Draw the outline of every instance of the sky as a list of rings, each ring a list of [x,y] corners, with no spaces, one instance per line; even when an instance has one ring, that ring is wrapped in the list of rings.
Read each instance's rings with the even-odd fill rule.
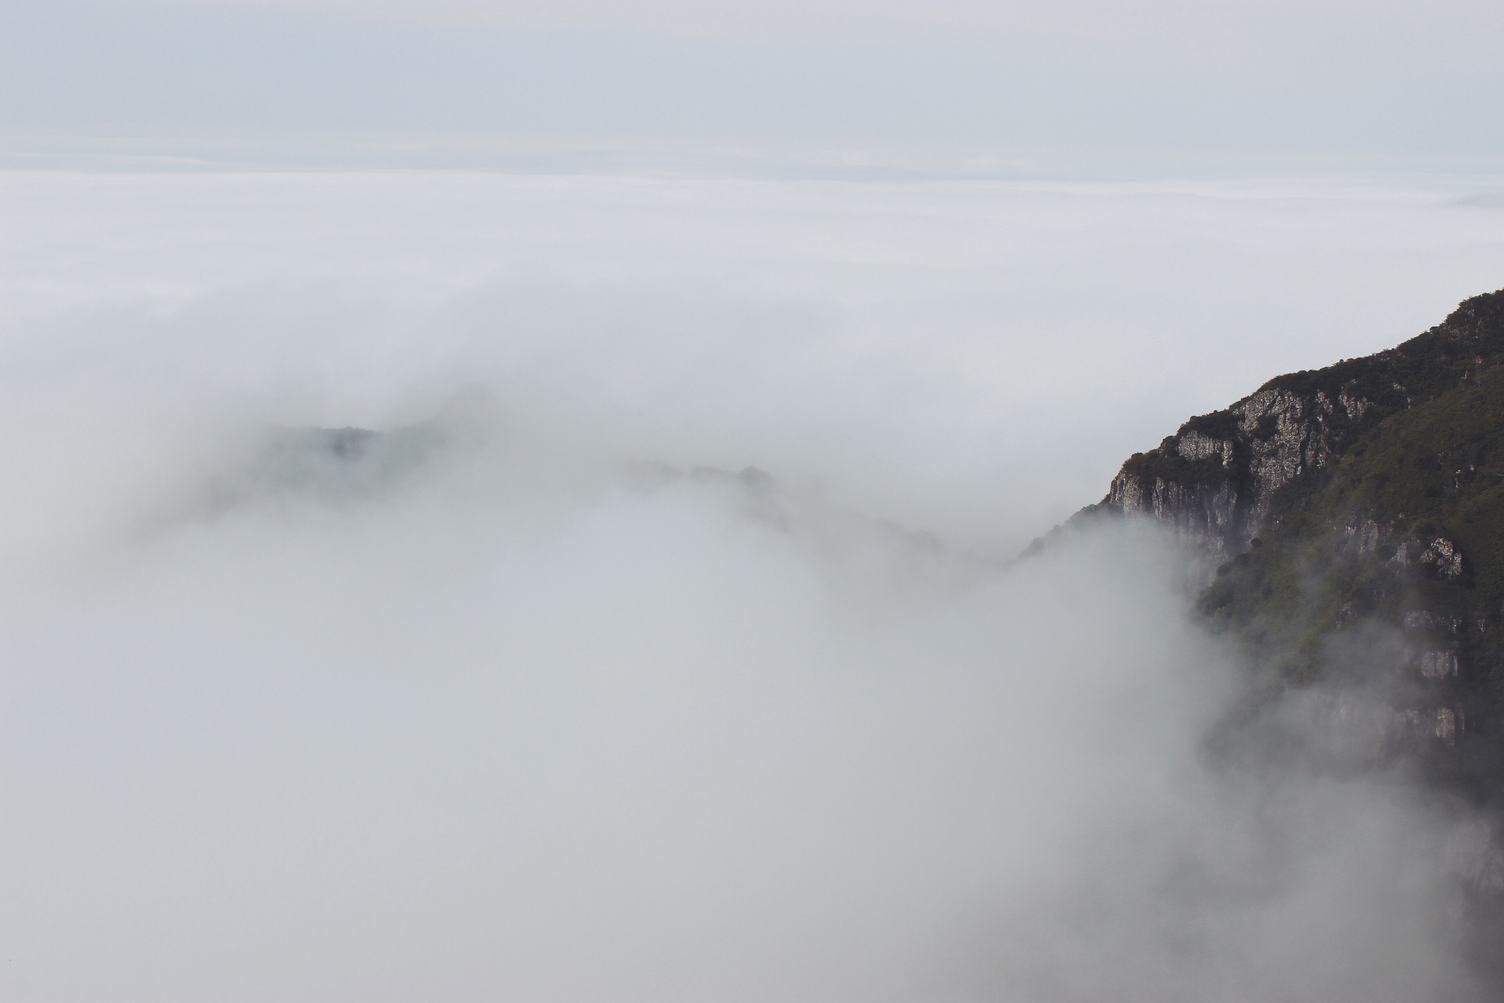
[[[657,169],[897,171],[1002,176],[1246,170],[1251,166],[1496,162],[1504,153],[1504,131],[1486,111],[1504,92],[1504,75],[1492,48],[1504,25],[1499,5],[1476,0],[1435,2],[1244,2],[896,3],[569,2],[550,3],[162,0],[13,0],[0,15],[0,133],[8,157],[30,163],[108,154],[279,164],[592,167],[644,162]]]

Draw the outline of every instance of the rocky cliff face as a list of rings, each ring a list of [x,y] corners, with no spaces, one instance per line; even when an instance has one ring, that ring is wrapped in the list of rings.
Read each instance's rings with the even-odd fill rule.
[[[1362,732],[1365,746],[1377,751],[1432,749],[1433,766],[1462,788],[1504,805],[1504,364],[1504,295],[1503,291],[1467,299],[1438,326],[1390,350],[1320,369],[1279,376],[1222,411],[1192,418],[1156,447],[1126,460],[1102,501],[1076,518],[1121,515],[1152,519],[1172,529],[1191,551],[1198,610],[1209,624],[1236,637],[1252,661],[1288,686],[1341,680],[1330,713],[1333,731]],[[1382,694],[1372,713],[1355,714],[1352,694]]]
[[[1146,515],[1170,526],[1195,544],[1214,565],[1245,551],[1265,525],[1275,493],[1305,472],[1327,466],[1342,432],[1374,408],[1354,387],[1344,388],[1334,399],[1321,389],[1308,393],[1268,386],[1222,412],[1193,419],[1153,450],[1130,458],[1115,477],[1101,506],[1120,513]]]
[[[1443,394],[1504,355],[1504,295],[1503,291],[1466,300],[1442,324],[1394,349],[1318,370],[1280,376],[1226,409],[1191,419],[1154,449],[1129,457],[1113,480],[1105,499],[1088,510],[1147,516],[1171,527],[1203,554],[1210,569],[1249,550],[1252,542],[1280,515],[1275,502],[1283,490],[1314,472],[1323,471],[1392,415]]]

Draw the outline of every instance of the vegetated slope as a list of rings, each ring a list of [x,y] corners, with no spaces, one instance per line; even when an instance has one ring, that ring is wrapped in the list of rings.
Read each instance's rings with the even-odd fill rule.
[[[1211,625],[1236,637],[1272,687],[1332,681],[1385,694],[1386,709],[1365,737],[1376,755],[1420,751],[1429,767],[1480,800],[1504,802],[1504,290],[1466,300],[1440,325],[1386,352],[1278,377],[1225,410],[1191,419],[1156,448],[1128,458],[1103,501],[1077,517],[1114,513],[1147,515],[1171,527],[1196,554],[1197,610]],[[1338,708],[1332,728],[1356,727]]]

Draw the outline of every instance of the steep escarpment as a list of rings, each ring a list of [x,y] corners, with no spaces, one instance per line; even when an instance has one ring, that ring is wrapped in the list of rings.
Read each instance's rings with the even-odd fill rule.
[[[1077,517],[1118,514],[1151,518],[1173,529],[1193,556],[1198,611],[1210,625],[1233,636],[1273,686],[1333,683],[1329,689],[1383,693],[1385,712],[1370,721],[1369,741],[1376,754],[1420,748],[1431,751],[1431,766],[1480,796],[1504,802],[1504,296],[1503,291],[1468,299],[1438,326],[1390,350],[1320,369],[1279,376],[1227,409],[1191,419],[1155,448],[1128,458],[1102,501]],[[1354,717],[1338,706],[1333,717],[1350,725]]]
[[[1107,495],[1094,509],[1148,515],[1176,529],[1214,565],[1250,549],[1250,541],[1281,515],[1277,500],[1283,490],[1309,474],[1322,471],[1378,429],[1390,417],[1455,390],[1504,355],[1504,291],[1468,299],[1441,324],[1393,349],[1320,369],[1279,376],[1226,409],[1190,419],[1156,448],[1130,456],[1114,479]]]

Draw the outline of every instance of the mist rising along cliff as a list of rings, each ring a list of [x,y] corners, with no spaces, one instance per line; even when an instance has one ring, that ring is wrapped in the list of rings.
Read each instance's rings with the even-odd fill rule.
[[[1359,730],[1347,706],[1333,707],[1333,728],[1360,731],[1375,753],[1423,749],[1435,766],[1474,794],[1493,800],[1504,797],[1504,592],[1504,290],[1468,299],[1440,324],[1388,351],[1279,377],[1224,410],[1192,418],[1156,447],[1127,459],[1103,500],[1080,515],[1111,513],[1146,516],[1169,526],[1191,552],[1198,611],[1211,625],[1235,636],[1272,686],[1332,683],[1337,692],[1383,692],[1385,710]]]

